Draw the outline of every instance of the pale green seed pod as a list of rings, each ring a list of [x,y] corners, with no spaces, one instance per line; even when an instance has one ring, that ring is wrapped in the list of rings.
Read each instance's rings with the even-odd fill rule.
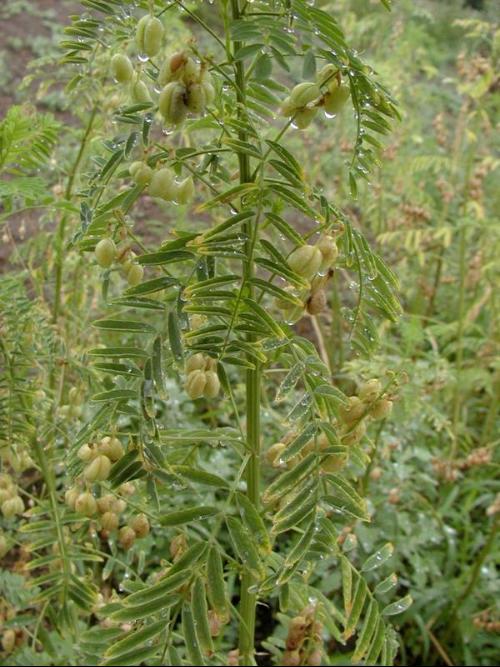
[[[280,106],[279,111],[280,115],[287,117],[289,117],[293,115],[296,109],[296,108],[291,99],[289,95],[288,97],[283,100]]]
[[[103,514],[109,511],[115,511],[111,509],[115,500],[115,496],[109,493],[104,495],[97,499],[97,508],[99,512]]]
[[[158,197],[168,201],[174,200],[177,192],[172,171],[169,168],[165,167],[155,171],[149,185],[149,194],[154,197]]]
[[[304,82],[295,86],[290,93],[290,102],[294,107],[299,109],[303,107],[317,99],[322,95],[318,84],[310,82]]]
[[[187,108],[185,104],[186,89],[184,85],[178,82],[174,81],[167,84],[163,89],[159,98],[159,110],[164,119],[166,124],[176,126],[180,125],[185,120],[187,113]]]
[[[177,52],[168,59],[164,61],[160,69],[158,78],[158,82],[161,86],[165,86],[168,83],[174,81],[178,81],[183,77],[185,65],[187,61],[187,55],[183,52]]]
[[[143,104],[151,102],[151,96],[148,88],[145,82],[139,79],[131,87],[131,97],[133,102],[139,104]]]
[[[349,426],[349,432],[342,436],[341,440],[343,444],[348,446],[352,446],[358,443],[362,438],[365,434],[367,429],[365,421],[363,420],[353,429]]]
[[[124,453],[124,449],[122,443],[118,438],[106,436],[107,437],[102,438],[100,442],[98,447],[99,453],[104,455],[108,457],[113,463],[123,457]]]
[[[97,511],[97,504],[95,499],[93,495],[89,492],[82,492],[77,498],[75,504],[75,509],[77,512],[89,517],[94,515]]]
[[[358,393],[359,399],[365,403],[371,403],[379,398],[382,392],[382,387],[381,382],[377,379],[371,379],[364,383],[361,387]]]
[[[291,269],[297,274],[306,278],[312,278],[318,271],[323,260],[321,252],[317,246],[304,245],[296,248],[288,258],[287,262]]]
[[[88,444],[84,444],[78,449],[77,455],[79,459],[85,462],[89,462],[96,457],[98,453],[94,447]]]
[[[129,523],[131,527],[139,538],[143,538],[147,536],[150,531],[150,526],[148,518],[145,514],[139,514],[131,519]]]
[[[326,293],[324,289],[313,291],[306,304],[306,309],[309,314],[314,316],[319,314],[326,308],[327,302],[327,297]]]
[[[191,176],[189,176],[178,184],[177,187],[176,201],[180,204],[187,204],[191,202],[194,197],[195,193],[195,188],[193,180]]]
[[[131,286],[135,286],[142,282],[144,274],[144,269],[141,265],[137,264],[132,264],[128,270],[126,275],[128,284]]]
[[[323,260],[319,271],[325,271],[334,265],[339,253],[334,237],[329,235],[323,235],[320,239],[316,245],[320,249],[322,256]]]
[[[116,247],[113,239],[105,238],[98,242],[96,246],[94,251],[96,259],[99,265],[104,268],[109,268],[113,263],[115,259],[116,255]]]
[[[297,111],[294,117],[294,124],[297,128],[301,130],[306,129],[310,125],[314,118],[317,112],[317,108],[310,109],[302,109]]]
[[[219,394],[220,390],[220,381],[218,376],[215,371],[210,370],[205,372],[205,376],[206,382],[203,393],[206,398],[213,399]]]
[[[4,557],[8,552],[10,548],[8,541],[3,533],[4,532],[0,533],[0,559]],[[5,651],[5,646],[4,648]],[[3,642],[2,645],[3,646]]]
[[[332,91],[327,93],[324,97],[324,109],[326,113],[333,115],[339,112],[346,102],[350,95],[350,87],[342,85],[337,87]]]
[[[106,480],[109,476],[111,468],[111,461],[106,455],[98,455],[84,470],[83,475],[85,479],[90,482],[101,481]]]
[[[286,449],[286,444],[279,442],[274,444],[266,451],[265,456],[266,461],[275,468],[280,467],[281,464],[280,461],[281,456]]]
[[[12,487],[8,489],[0,489],[0,506],[5,501],[16,495],[16,490]]]
[[[331,64],[327,64],[316,74],[316,81],[319,86],[325,85],[326,84],[330,87],[333,83],[337,84],[337,80],[335,77],[338,71],[338,69],[335,65]]]
[[[205,93],[206,103],[207,105],[213,103],[216,97],[216,91],[213,82],[212,76],[208,70],[203,70],[201,78],[201,84],[203,87]]]
[[[205,370],[206,366],[206,357],[201,353],[196,353],[187,360],[185,364],[185,372],[189,374],[193,371],[198,370]]]
[[[341,420],[347,424],[352,424],[363,416],[366,410],[366,406],[359,398],[355,396],[351,396],[348,400],[347,405],[341,405],[339,408],[339,415]]]
[[[16,631],[12,628],[8,628],[3,631],[1,642],[1,645],[4,652],[8,654],[12,653],[16,645]]]
[[[149,184],[151,180],[153,175],[153,171],[151,167],[145,163],[141,161],[137,161],[130,164],[129,171],[135,183],[142,186],[145,186]]]
[[[200,369],[201,370],[195,370],[189,373],[186,381],[185,388],[187,393],[192,400],[195,400],[199,398],[203,395],[207,381],[206,375],[204,371]]]
[[[134,482],[130,481],[124,483],[120,485],[119,489],[118,489],[120,494],[127,496],[131,496],[135,493],[136,489]]]
[[[332,473],[339,471],[343,469],[347,463],[348,457],[346,453],[341,453],[337,454],[332,454],[328,456],[322,461],[321,466],[323,471]]]
[[[370,416],[375,420],[381,420],[387,418],[391,414],[393,406],[393,401],[383,398],[376,401],[373,405],[370,410]]]
[[[188,85],[191,83],[200,79],[200,68],[197,62],[192,58],[188,57],[184,65],[183,70],[183,80],[186,85]]]
[[[204,88],[202,84],[198,83],[193,83],[188,86],[187,92],[187,101],[186,105],[189,110],[193,113],[197,114],[201,114],[204,110],[206,105],[206,97]]]
[[[130,549],[134,543],[136,538],[136,534],[134,530],[129,526],[123,526],[119,532],[119,541],[121,546],[126,550]]]
[[[123,54],[115,54],[111,60],[111,68],[112,76],[121,84],[129,83],[132,79],[134,71],[133,66],[129,58]]]
[[[100,520],[102,529],[111,532],[117,529],[119,524],[119,519],[118,515],[113,512],[108,511],[103,514]]]
[[[1,510],[4,517],[8,519],[13,517],[24,512],[24,501],[17,495],[4,501],[1,506]]]
[[[75,387],[71,387],[68,393],[68,399],[69,403],[74,404],[78,404],[79,402],[79,396],[78,389]]]
[[[73,487],[65,491],[65,502],[67,506],[74,510],[76,501],[80,493],[78,489],[75,487]]]
[[[162,22],[157,18],[146,14],[138,23],[136,31],[136,43],[140,53],[152,57],[156,55],[160,49],[164,31]]]
[[[117,514],[120,514],[124,512],[127,506],[127,504],[125,500],[117,498],[114,498],[111,504],[110,509]]]

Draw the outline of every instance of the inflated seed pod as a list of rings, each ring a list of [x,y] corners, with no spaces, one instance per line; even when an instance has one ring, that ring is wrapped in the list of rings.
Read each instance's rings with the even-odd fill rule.
[[[380,381],[377,378],[366,381],[361,387],[358,393],[358,396],[360,400],[366,403],[371,403],[381,396],[382,390],[382,386]]]
[[[164,31],[162,23],[159,19],[150,15],[145,15],[138,23],[136,31],[136,43],[140,53],[152,57],[158,53],[161,47],[161,43]]]
[[[349,397],[346,405],[341,405],[339,408],[339,415],[341,420],[347,424],[352,424],[363,416],[366,410],[366,406],[361,399],[355,396]]]
[[[321,648],[315,648],[309,655],[307,659],[307,665],[311,667],[316,667],[322,665],[322,661],[323,655]]]
[[[218,376],[216,372],[211,370],[205,371],[205,386],[203,391],[203,395],[207,398],[213,399],[219,394],[220,390],[220,381]]]
[[[1,645],[4,652],[8,654],[12,653],[16,645],[16,631],[12,628],[8,628],[3,631],[1,642]]]
[[[220,618],[217,613],[213,608],[208,611],[208,621],[210,636],[213,637],[218,637],[220,633],[221,628],[223,624]]]
[[[0,559],[4,557],[8,552],[10,548],[7,539],[3,533],[0,533]]]
[[[24,502],[20,497],[16,495],[4,501],[1,506],[1,510],[4,517],[8,519],[13,517],[24,512]]]
[[[381,420],[386,418],[392,413],[393,401],[383,398],[376,401],[370,409],[369,415],[375,420]]]
[[[0,489],[0,506],[5,500],[9,499],[12,495],[14,495],[10,490],[6,489]]]
[[[102,529],[110,532],[116,530],[119,524],[119,519],[118,515],[110,511],[103,514],[100,520],[101,525]]]
[[[122,495],[127,496],[131,496],[135,493],[136,489],[135,484],[131,481],[124,483],[120,485],[119,489],[119,493]]]
[[[334,115],[339,112],[346,102],[350,95],[350,87],[342,85],[335,88],[333,91],[329,91],[324,97],[324,104],[323,106],[326,113]]]
[[[144,270],[143,266],[135,263],[133,263],[129,268],[126,275],[128,284],[131,286],[135,286],[142,282],[144,274]]]
[[[187,57],[186,61],[184,65],[183,70],[182,77],[185,84],[188,85],[195,81],[198,81],[200,78],[200,67],[198,63],[191,57]]]
[[[90,462],[97,454],[96,449],[92,446],[88,444],[83,444],[78,450],[77,455],[79,459],[85,462]]]
[[[184,67],[187,61],[187,55],[183,52],[177,52],[168,59],[164,61],[160,69],[158,79],[158,83],[163,86],[172,81],[177,81],[182,78],[184,71]]]
[[[150,526],[149,521],[146,515],[141,513],[130,520],[130,526],[136,533],[137,537],[142,538],[146,537],[150,531]]]
[[[339,471],[343,469],[347,463],[348,457],[346,453],[341,453],[337,454],[332,454],[328,456],[322,461],[321,466],[323,471],[332,473]]]
[[[129,172],[132,177],[137,184],[138,185],[149,185],[153,176],[153,171],[149,165],[139,160],[136,162],[132,162],[129,168]]]
[[[97,508],[99,512],[103,514],[111,510],[113,503],[115,500],[115,496],[112,494],[106,494],[97,499]]]
[[[312,278],[318,271],[322,262],[322,256],[321,252],[317,246],[305,245],[296,248],[290,255],[287,260],[287,262],[291,269],[297,274],[306,278]]]
[[[77,488],[73,487],[67,490],[66,490],[64,498],[65,498],[65,502],[67,506],[74,510],[75,508],[75,504],[80,492]]]
[[[97,504],[95,499],[93,495],[89,492],[82,492],[77,498],[75,504],[75,509],[77,512],[89,517],[94,515],[97,511]]]
[[[104,238],[99,241],[96,246],[94,252],[97,261],[100,266],[104,268],[109,268],[113,263],[115,259],[116,255],[116,248],[115,244],[113,240],[108,238]]]
[[[182,83],[174,81],[167,84],[163,89],[159,98],[159,110],[167,125],[179,126],[185,120],[187,113],[187,108],[185,104],[186,88]]]
[[[298,110],[295,114],[293,122],[298,129],[306,129],[311,123],[315,116],[317,112],[317,108],[313,108],[311,109],[304,109]]]
[[[190,373],[195,370],[203,370],[206,368],[207,360],[203,353],[197,353],[188,358],[185,364],[185,369],[186,373]]]
[[[357,444],[362,438],[365,434],[367,429],[365,421],[361,421],[356,425],[354,429],[350,429],[349,432],[342,436],[341,440],[344,445],[351,446]]]
[[[205,69],[202,73],[200,81],[205,93],[206,103],[207,105],[212,103],[215,99],[216,95],[216,91],[214,86],[212,77],[209,71]]]
[[[113,501],[110,506],[111,511],[115,512],[116,514],[120,514],[124,512],[127,506],[127,504],[125,500],[118,498],[114,498]]]
[[[316,245],[320,249],[322,256],[323,260],[319,271],[325,271],[331,267],[335,262],[338,256],[339,251],[337,245],[333,236],[327,235],[323,235],[319,240]]]
[[[129,526],[123,526],[119,532],[119,541],[121,546],[126,550],[130,549],[134,543],[136,538],[136,534],[134,530]]]
[[[335,77],[339,69],[333,64],[329,63],[324,66],[316,75],[316,81],[320,87],[321,86],[327,84],[329,87],[333,82],[338,83]]]
[[[102,438],[99,444],[98,449],[100,453],[106,456],[113,462],[118,460],[123,457],[124,453],[124,449],[122,443],[118,438],[106,436],[107,437]]]
[[[280,467],[280,460],[281,456],[285,450],[287,446],[283,443],[279,442],[274,444],[266,451],[265,456],[267,462],[274,467]]]
[[[123,54],[115,54],[111,60],[111,71],[114,78],[120,83],[129,83],[132,79],[134,71],[133,66],[129,58]]]
[[[203,395],[207,381],[205,371],[201,370],[195,370],[190,372],[187,378],[185,386],[186,391],[189,396],[193,401],[199,398]]]
[[[139,104],[143,104],[151,102],[151,96],[148,87],[145,82],[139,79],[132,85],[130,91],[131,97],[133,102]]]
[[[314,316],[322,312],[325,308],[327,304],[327,297],[326,293],[324,289],[319,289],[321,290],[314,291],[309,298],[306,303],[306,309],[309,314]]]
[[[180,204],[187,204],[191,202],[194,197],[195,193],[195,189],[194,182],[191,176],[190,176],[177,184],[177,188],[176,201]]]
[[[74,404],[78,404],[80,399],[79,398],[79,393],[77,388],[73,386],[74,387],[71,387],[68,393],[68,399],[69,403]]]
[[[180,533],[173,538],[170,543],[169,548],[170,555],[175,563],[178,559],[179,560],[186,551],[188,547],[187,539],[184,533]]]
[[[85,467],[83,474],[85,480],[90,482],[103,481],[109,477],[111,466],[111,461],[107,456],[100,454],[92,462]]]
[[[296,108],[291,99],[289,95],[288,97],[283,100],[280,106],[279,111],[280,115],[287,117],[291,116],[295,113]]]
[[[286,650],[283,655],[282,663],[283,667],[296,667],[300,665],[301,661],[300,650]]]
[[[198,114],[202,113],[206,105],[206,97],[204,88],[201,83],[192,83],[187,87],[186,104],[187,108],[194,114]]]
[[[172,171],[168,168],[165,167],[155,171],[150,182],[148,191],[151,196],[161,198],[167,201],[172,201],[176,195],[176,188]]]
[[[304,82],[295,86],[290,93],[290,101],[294,108],[300,109],[301,108],[312,102],[321,96],[321,92],[319,87],[316,83],[310,82]]]

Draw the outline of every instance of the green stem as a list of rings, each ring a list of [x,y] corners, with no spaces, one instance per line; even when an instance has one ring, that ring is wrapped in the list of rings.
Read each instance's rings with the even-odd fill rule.
[[[255,368],[246,370],[246,414],[247,444],[250,456],[245,473],[248,498],[257,509],[259,505],[260,467],[260,396],[261,370],[252,358]],[[254,664],[254,643],[257,596],[252,587],[257,583],[254,576],[246,570],[242,575],[240,598],[240,611],[241,619],[239,639],[240,664],[247,665]],[[238,117],[244,126],[245,121],[246,97],[245,90],[246,84],[243,60],[235,62]],[[247,222],[245,232],[247,237],[246,248],[246,260],[244,268],[244,277],[247,284],[247,293],[249,298],[253,298],[253,288],[247,283],[253,276],[253,224]],[[240,176],[240,183],[250,182],[252,178],[249,157],[246,153],[238,153]],[[232,19],[236,22],[241,16],[239,0],[231,0]],[[248,141],[247,133],[243,128],[239,133],[239,139],[244,142]],[[235,52],[241,47],[241,43],[235,41],[233,45]],[[255,343],[255,337],[250,333],[247,338],[250,343]]]
[[[452,459],[456,454],[458,443],[458,427],[460,416],[462,392],[461,391],[461,378],[463,363],[463,339],[465,320],[465,297],[466,261],[466,232],[465,225],[461,227],[459,241],[459,291],[458,314],[457,343],[456,366],[456,383],[453,407],[453,441],[451,455]]]
[[[68,214],[66,213],[61,217],[56,234],[56,248],[55,267],[56,271],[55,282],[55,290],[52,322],[56,323],[58,319],[60,311],[64,259],[63,252],[66,227],[68,218]],[[70,172],[64,196],[66,201],[70,201],[72,196],[74,183],[93,125],[98,109],[97,103],[93,109],[89,118],[84,134],[82,138],[77,156]]]

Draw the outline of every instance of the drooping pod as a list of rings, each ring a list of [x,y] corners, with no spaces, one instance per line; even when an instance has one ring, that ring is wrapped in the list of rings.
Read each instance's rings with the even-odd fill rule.
[[[297,109],[304,107],[321,96],[321,92],[318,84],[310,82],[304,82],[296,85],[292,90],[290,94],[290,103]]]
[[[297,247],[290,255],[287,261],[291,269],[296,273],[306,278],[311,278],[317,273],[321,265],[323,258],[320,250],[317,246],[306,245]]]
[[[113,77],[120,83],[124,84],[130,82],[132,79],[134,70],[130,59],[124,54],[115,54],[111,60],[111,69]]]
[[[343,85],[336,87],[333,91],[329,91],[323,98],[325,112],[332,115],[339,112],[346,102],[350,95],[350,87]]]
[[[177,185],[177,190],[176,201],[180,204],[187,204],[193,200],[195,193],[195,188],[193,180],[191,176],[189,176]]]
[[[294,123],[297,128],[302,130],[307,128],[311,123],[315,116],[317,112],[317,108],[305,109],[301,109],[296,112],[294,116]]]
[[[164,31],[162,22],[158,18],[148,15],[144,15],[138,23],[136,31],[136,43],[140,53],[152,57],[156,55],[160,49]]]
[[[126,275],[128,284],[131,286],[135,286],[142,282],[144,274],[144,268],[139,264],[133,263],[129,268]]]
[[[144,186],[148,185],[151,181],[154,171],[144,162],[140,161],[136,161],[131,164],[129,168],[129,172],[136,184]]]
[[[154,197],[158,197],[171,202],[175,197],[177,193],[172,171],[168,168],[165,167],[160,169],[153,174],[149,187],[149,194]]]
[[[213,84],[212,76],[208,70],[204,69],[201,75],[200,82],[205,92],[206,104],[211,104],[215,100],[216,94],[215,88]]]
[[[179,126],[185,120],[187,113],[187,108],[185,104],[186,89],[184,85],[174,81],[167,84],[163,89],[160,95],[159,102],[159,110],[167,125]]]
[[[205,90],[204,86],[200,83],[192,83],[187,87],[186,104],[187,108],[193,113],[198,114],[202,113],[205,108],[206,104],[206,97]]]
[[[145,82],[139,79],[131,86],[131,93],[132,101],[138,104],[143,104],[151,102],[151,96],[148,88]]]
[[[115,259],[116,255],[116,247],[113,239],[105,238],[98,242],[95,248],[94,253],[97,261],[100,266],[104,268],[109,268],[113,263]]]

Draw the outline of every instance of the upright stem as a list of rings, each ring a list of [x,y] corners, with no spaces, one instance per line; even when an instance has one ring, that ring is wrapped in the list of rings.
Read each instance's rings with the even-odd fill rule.
[[[249,359],[255,368],[246,370],[246,438],[250,456],[245,472],[248,498],[257,509],[259,505],[260,450],[260,396],[261,370],[254,359]],[[240,598],[240,608],[241,622],[239,639],[240,665],[254,665],[254,650],[255,618],[257,597],[251,588],[256,584],[255,577],[246,570],[242,576]],[[246,84],[243,60],[239,60],[235,63],[238,116],[242,123],[242,127],[246,120],[245,116],[246,102],[245,96]],[[245,224],[246,244],[246,260],[244,268],[244,276],[248,297],[253,299],[253,289],[249,282],[253,275],[253,260],[252,221]],[[240,183],[245,183],[252,180],[249,158],[245,153],[238,153],[240,176]],[[239,0],[231,0],[232,19],[236,21],[241,17]],[[248,141],[247,133],[242,128],[238,134],[241,141]],[[255,341],[254,335],[248,334],[247,339],[251,344]],[[242,45],[238,42],[234,42],[235,52]]]

